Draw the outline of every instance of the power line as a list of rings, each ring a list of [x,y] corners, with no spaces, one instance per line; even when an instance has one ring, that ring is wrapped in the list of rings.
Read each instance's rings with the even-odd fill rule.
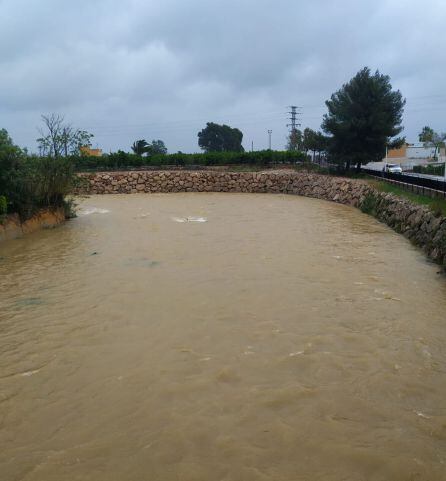
[[[296,106],[292,104],[289,108],[288,114],[290,115],[289,119],[291,123],[287,124],[287,126],[289,129],[288,144],[287,148],[290,150],[298,150],[298,129],[301,125],[300,121],[301,111],[301,107]]]
[[[253,118],[257,120],[262,116],[265,117],[280,115],[281,111],[272,111],[268,112],[265,112],[261,114],[222,114],[214,116],[210,115],[206,118],[205,117],[197,118],[187,118],[175,120],[169,120],[163,121],[130,123],[110,125],[110,127],[114,127],[119,128],[123,126],[130,128],[158,126],[171,126],[172,124],[185,123],[189,124],[193,122],[201,123],[209,121],[209,117],[215,117],[213,121],[226,122],[240,122],[240,120]],[[88,129],[93,129],[98,128],[98,124],[86,124],[84,127]]]
[[[297,128],[301,126],[301,124],[299,123],[301,112],[297,109],[301,110],[301,107],[295,106],[293,105],[288,107],[291,109],[288,113],[290,115],[289,119],[291,122],[291,124],[287,124],[287,127],[291,127],[290,132],[290,134],[294,134],[296,132]]]
[[[153,135],[157,133],[165,133],[177,131],[185,131],[198,129],[206,120],[205,118],[197,119],[186,119],[170,121],[146,122],[131,124],[124,123],[114,124],[82,124],[82,127],[93,132],[97,136],[113,136],[123,134],[135,135],[147,130]],[[212,120],[223,123],[236,124],[236,126],[245,126],[254,125],[268,121],[279,123],[283,113],[278,112],[272,113],[248,114],[240,114],[236,116],[241,120],[231,120],[233,116],[224,118],[219,116]],[[34,133],[37,131],[33,126],[28,128],[22,128],[16,129],[26,133]]]

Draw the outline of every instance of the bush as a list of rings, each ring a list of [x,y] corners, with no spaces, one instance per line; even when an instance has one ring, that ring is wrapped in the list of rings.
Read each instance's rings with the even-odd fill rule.
[[[360,208],[362,212],[373,216],[376,216],[377,212],[377,200],[376,196],[371,193],[367,193],[360,205]]]
[[[215,166],[238,165],[267,166],[278,164],[293,164],[306,161],[305,154],[301,152],[281,151],[267,151],[245,152],[218,152],[187,154],[183,153],[178,153],[167,155],[159,154],[145,157],[134,154],[121,151],[114,153],[106,154],[100,157],[81,156],[72,158],[76,171],[103,170],[114,170],[132,168],[175,166]]]
[[[63,206],[65,218],[66,219],[70,219],[75,218],[77,217],[76,210],[77,205],[74,199],[73,198],[69,198],[65,200],[64,199]]]
[[[5,196],[1,195],[0,196],[0,219],[3,215],[4,217],[7,213],[7,200]]]
[[[13,143],[13,141],[5,129],[0,129],[0,194],[0,216],[4,216],[8,207],[10,212],[18,213],[23,220],[33,215],[41,207],[65,207],[65,197],[71,190],[75,179],[74,164],[72,158],[62,157],[40,157],[28,155],[26,150],[21,149]]]
[[[17,212],[23,220],[32,216],[39,208],[48,207],[63,207],[65,202],[64,197],[71,191],[75,177],[73,162],[67,158],[40,157],[23,155],[20,160],[8,172],[7,181],[3,183],[3,189],[9,200],[12,212]]]
[[[444,176],[445,172],[445,164],[441,164],[443,165],[418,165],[413,167],[413,172],[418,173],[432,175],[440,176]]]

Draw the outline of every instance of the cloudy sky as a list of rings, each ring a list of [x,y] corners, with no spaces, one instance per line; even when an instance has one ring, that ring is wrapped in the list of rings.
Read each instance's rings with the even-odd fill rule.
[[[17,144],[34,149],[41,114],[57,112],[76,127],[89,130],[95,135],[94,145],[107,151],[119,149],[128,150],[135,139],[163,139],[170,151],[198,152],[197,133],[208,121],[223,122],[243,130],[245,148],[266,149],[268,140],[267,130],[272,129],[273,148],[282,149],[286,142],[287,105],[302,106],[301,126],[319,128],[325,108],[324,101],[364,65],[390,75],[394,88],[400,89],[407,100],[404,123],[407,140],[415,141],[422,126],[427,124],[440,131],[446,131],[446,0],[195,0],[0,0],[0,127],[8,130]]]

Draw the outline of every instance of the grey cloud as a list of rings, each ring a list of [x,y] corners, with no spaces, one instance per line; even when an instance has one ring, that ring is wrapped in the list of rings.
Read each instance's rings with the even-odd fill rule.
[[[340,1],[322,0],[305,1],[289,0],[202,0],[126,1],[106,0],[67,2],[52,0],[0,0],[0,127],[6,127],[18,143],[33,148],[40,113],[59,112],[75,125],[93,131],[98,145],[106,150],[129,147],[135,138],[163,138],[171,151],[197,151],[196,134],[206,121],[223,121],[243,129],[247,148],[253,140],[256,148],[266,147],[266,130],[272,127],[274,147],[283,148],[286,135],[286,105],[293,103],[303,106],[303,125],[318,128],[325,110],[324,101],[365,64],[390,75],[395,88],[399,88],[408,99],[405,117],[406,135],[413,141],[423,124],[431,124],[435,129],[446,130],[443,113],[446,102],[445,84],[446,72],[441,59],[446,46],[444,31],[446,4],[439,0],[428,0],[422,3],[411,0]]]

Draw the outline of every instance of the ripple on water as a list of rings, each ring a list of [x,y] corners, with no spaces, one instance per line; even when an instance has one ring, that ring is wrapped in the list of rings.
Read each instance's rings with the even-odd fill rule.
[[[0,401],[1,405],[0,454],[0,478],[33,481],[84,479],[161,480],[327,480],[444,479],[446,428],[446,323],[446,283],[410,244],[373,219],[349,207],[299,197],[230,194],[95,196],[81,202],[80,216],[55,230],[43,231],[3,246],[0,255]],[[205,224],[186,227],[193,219],[218,220]],[[186,217],[188,211],[202,217]]]

